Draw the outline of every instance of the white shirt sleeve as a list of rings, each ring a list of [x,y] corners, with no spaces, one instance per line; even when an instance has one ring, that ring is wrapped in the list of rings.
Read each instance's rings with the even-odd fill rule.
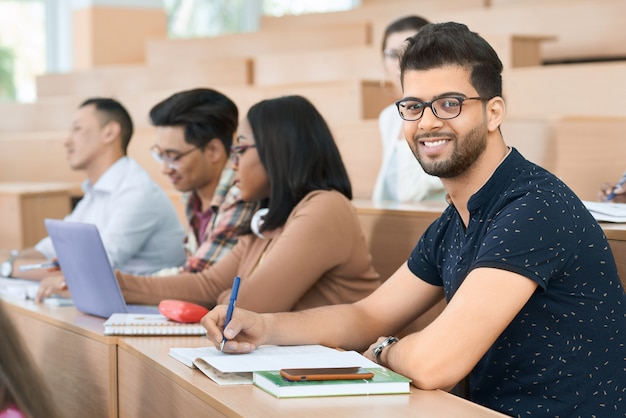
[[[94,187],[86,190],[85,195],[77,205],[72,213],[65,218],[67,221],[91,223],[97,226],[112,267],[133,274],[147,274],[164,268],[183,265],[186,258],[183,245],[184,229],[177,216],[175,209],[167,196],[136,163],[129,161],[124,164],[114,165],[111,175],[105,180],[106,187]],[[49,237],[40,241],[34,248],[48,257],[54,257],[54,250]]]
[[[406,141],[401,139],[402,131],[402,121],[396,109],[394,104],[384,109],[379,116],[379,125],[383,150],[383,159],[371,200],[378,201],[386,200],[404,203],[415,202],[426,200],[443,200],[445,193],[440,178],[425,173]]]

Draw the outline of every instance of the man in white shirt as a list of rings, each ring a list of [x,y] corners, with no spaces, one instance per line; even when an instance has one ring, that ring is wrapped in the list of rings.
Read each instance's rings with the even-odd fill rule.
[[[186,258],[183,246],[184,231],[171,202],[165,193],[136,162],[125,155],[133,132],[132,121],[128,113],[119,102],[108,98],[91,98],[82,103],[72,124],[70,133],[64,143],[70,167],[75,170],[85,170],[87,177],[82,186],[84,195],[71,214],[66,217],[67,221],[91,223],[97,225],[113,268],[133,274],[148,274],[165,267],[183,264]],[[33,257],[42,256],[48,259],[56,257],[50,237],[46,237],[23,255],[32,263]],[[40,279],[47,272],[40,272]],[[24,264],[22,259],[15,264]],[[17,270],[14,275],[20,276]]]

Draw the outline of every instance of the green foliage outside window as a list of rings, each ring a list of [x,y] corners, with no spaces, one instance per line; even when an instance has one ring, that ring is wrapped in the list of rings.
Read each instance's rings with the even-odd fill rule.
[[[10,49],[0,46],[0,101],[10,100],[14,100],[16,92],[13,76],[14,68],[14,58],[13,53]]]

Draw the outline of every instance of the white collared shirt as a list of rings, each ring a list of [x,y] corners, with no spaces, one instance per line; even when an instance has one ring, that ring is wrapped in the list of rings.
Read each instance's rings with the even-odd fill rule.
[[[402,131],[402,120],[399,115],[396,106],[392,104],[384,109],[379,116],[379,126],[381,137],[383,154],[381,167],[378,174],[372,197],[372,201],[391,201],[405,203],[426,200],[444,201],[445,192],[440,178],[426,174],[413,154],[406,140],[401,139]]]
[[[65,220],[76,222],[92,223],[97,226],[113,268],[132,274],[148,274],[166,267],[184,265],[186,258],[183,246],[184,230],[179,220],[173,205],[167,195],[135,161],[124,156],[108,169],[93,186],[87,179],[83,184],[84,196]],[[34,248],[49,258],[55,257],[55,253],[50,237],[45,237]]]

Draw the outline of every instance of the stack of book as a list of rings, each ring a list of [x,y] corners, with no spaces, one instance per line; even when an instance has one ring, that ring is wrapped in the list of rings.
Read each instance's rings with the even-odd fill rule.
[[[385,368],[370,368],[374,375],[371,379],[345,380],[320,380],[290,381],[283,378],[279,371],[262,371],[254,372],[253,377],[254,384],[268,393],[278,398],[309,397],[332,396],[362,395],[397,394],[410,394],[410,379]]]
[[[276,397],[301,397],[388,394],[410,394],[410,379],[382,367],[354,351],[341,351],[318,345],[305,345],[303,346],[262,346],[248,354],[226,354],[213,347],[187,348],[170,348],[169,355],[191,368],[197,368],[219,385],[253,384]],[[338,367],[361,367],[372,371],[374,376],[369,379],[315,381],[307,381],[289,382],[280,375],[280,369],[297,368],[336,368]]]

